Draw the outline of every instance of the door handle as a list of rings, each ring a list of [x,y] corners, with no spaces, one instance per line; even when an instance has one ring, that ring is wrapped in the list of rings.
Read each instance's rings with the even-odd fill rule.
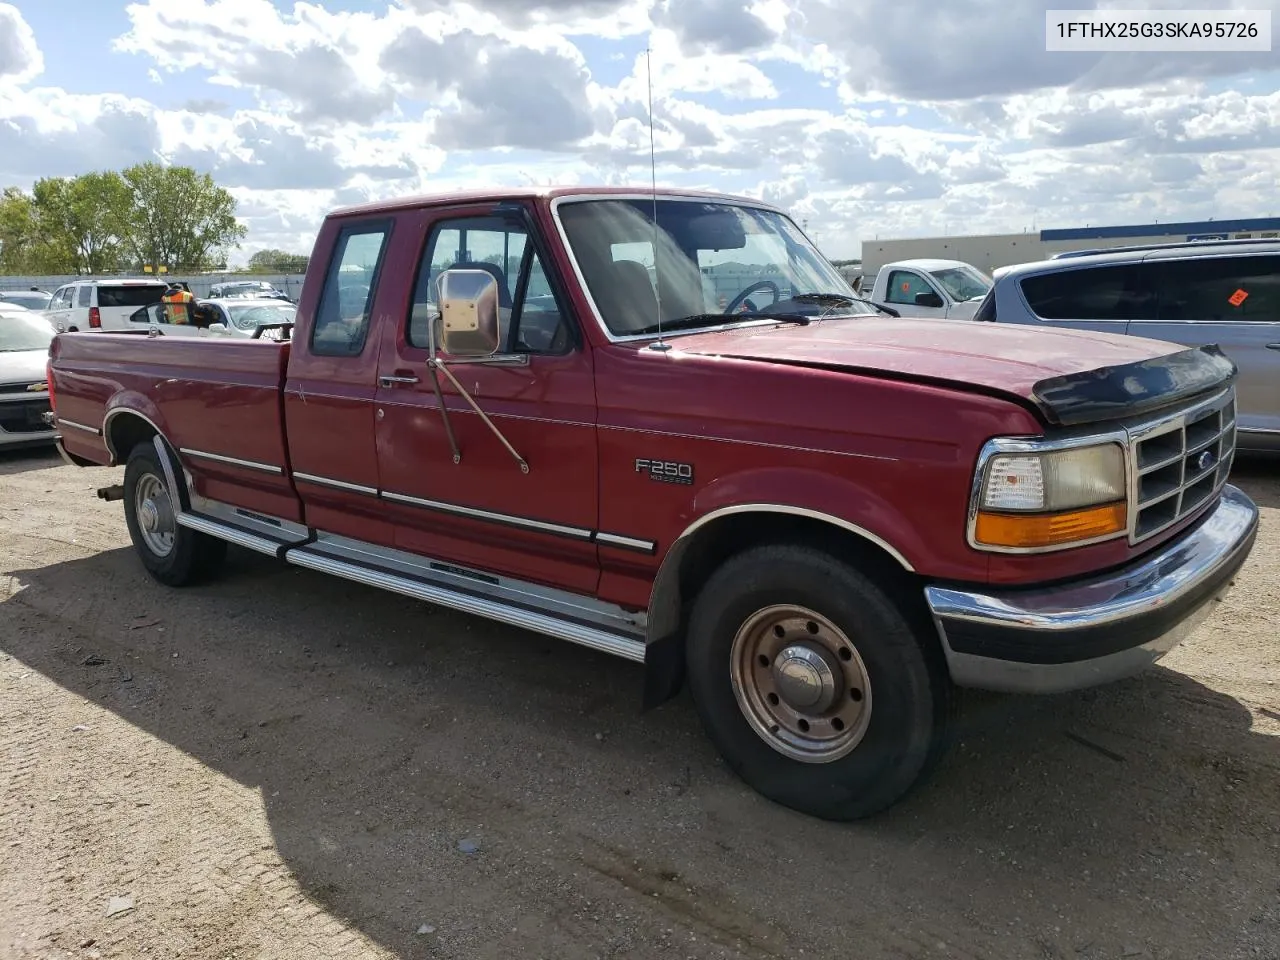
[[[1266,345],[1268,349],[1276,350],[1280,350],[1280,341],[1275,343],[1270,343]]]
[[[419,383],[419,377],[411,375],[391,375],[389,376],[380,376],[379,381],[380,385],[386,387],[391,387],[400,384],[412,385]]]

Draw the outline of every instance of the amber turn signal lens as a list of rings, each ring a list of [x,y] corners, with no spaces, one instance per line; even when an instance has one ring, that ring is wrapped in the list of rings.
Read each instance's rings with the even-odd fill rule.
[[[1120,502],[1065,512],[1041,514],[1026,514],[979,512],[976,519],[975,538],[981,545],[1021,548],[1046,547],[1093,539],[1122,531],[1126,528],[1127,512],[1125,502]]]

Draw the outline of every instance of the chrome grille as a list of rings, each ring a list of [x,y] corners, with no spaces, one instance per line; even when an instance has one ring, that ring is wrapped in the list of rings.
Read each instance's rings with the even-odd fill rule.
[[[1235,396],[1233,388],[1212,399],[1129,429],[1130,447],[1131,502],[1134,506],[1130,526],[1130,542],[1137,543],[1156,535],[1174,525],[1210,501],[1228,480],[1236,445],[1236,413]]]

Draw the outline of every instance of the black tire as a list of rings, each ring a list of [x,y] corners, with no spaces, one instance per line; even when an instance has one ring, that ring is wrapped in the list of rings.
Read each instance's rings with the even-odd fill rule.
[[[815,549],[797,545],[765,545],[736,554],[712,575],[695,600],[688,627],[686,654],[689,687],[707,733],[733,771],[758,792],[780,804],[823,819],[845,821],[871,816],[891,806],[922,780],[946,751],[955,695],[940,651],[918,615],[902,610],[877,584],[853,567]],[[786,756],[753,727],[736,695],[731,665],[734,637],[760,611],[781,604],[807,608],[833,624],[853,645],[870,686],[865,731],[850,752],[826,762],[807,762]]]
[[[157,452],[150,440],[134,447],[127,458],[124,480],[125,495],[124,502],[126,521],[134,547],[144,567],[159,582],[172,587],[181,587],[205,581],[219,572],[225,558],[227,541],[174,524],[171,550],[162,554],[148,544],[139,515],[138,487],[154,478],[167,490],[164,471]]]

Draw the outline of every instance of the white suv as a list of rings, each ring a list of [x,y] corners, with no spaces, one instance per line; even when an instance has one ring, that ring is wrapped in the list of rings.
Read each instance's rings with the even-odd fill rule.
[[[131,328],[130,317],[138,309],[160,301],[169,285],[164,281],[147,279],[77,281],[59,288],[47,309],[48,318],[58,333],[97,330],[123,330]]]

